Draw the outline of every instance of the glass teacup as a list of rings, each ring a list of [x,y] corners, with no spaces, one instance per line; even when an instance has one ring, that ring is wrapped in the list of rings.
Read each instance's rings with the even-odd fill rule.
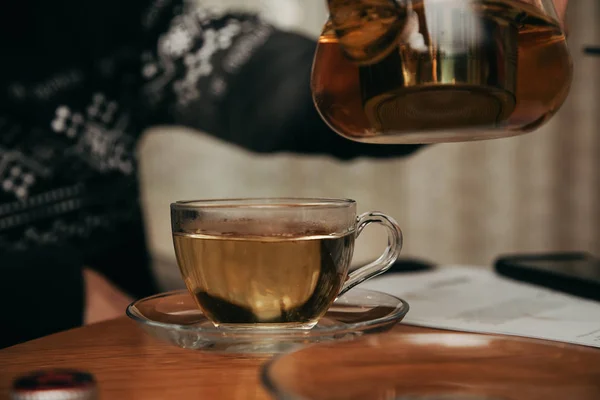
[[[311,329],[327,311],[336,298],[355,286],[386,271],[398,259],[402,246],[402,232],[394,219],[377,211],[356,216],[356,201],[340,199],[277,198],[239,199],[180,201],[171,205],[171,217],[174,246],[178,264],[185,283],[200,309],[215,326],[232,329]],[[384,226],[388,233],[388,246],[377,260],[349,273],[355,241],[365,227],[373,222]]]

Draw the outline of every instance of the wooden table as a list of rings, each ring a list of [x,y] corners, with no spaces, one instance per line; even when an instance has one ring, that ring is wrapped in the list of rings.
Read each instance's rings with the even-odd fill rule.
[[[218,354],[181,349],[156,340],[146,334],[131,321],[124,317],[115,320],[80,328],[39,339],[0,351],[0,399],[8,399],[11,382],[17,375],[41,368],[72,368],[85,370],[94,374],[100,389],[100,399],[118,400],[125,399],[271,399],[260,383],[260,366],[270,358],[265,356]],[[435,330],[400,325],[395,328],[395,332],[431,332]],[[600,367],[600,350],[594,363]]]

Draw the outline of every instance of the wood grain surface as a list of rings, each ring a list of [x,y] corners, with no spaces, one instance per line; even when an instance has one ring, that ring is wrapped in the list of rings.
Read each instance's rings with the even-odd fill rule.
[[[8,399],[12,380],[18,375],[42,368],[69,368],[82,369],[95,375],[100,391],[100,399],[236,399],[270,399],[260,383],[260,367],[271,358],[267,355],[226,355],[181,349],[154,339],[138,328],[136,324],[124,317],[115,320],[92,325],[53,335],[6,349],[0,351],[0,399]],[[401,326],[395,329],[407,331],[420,331],[420,328]]]
[[[85,370],[93,374],[99,383],[100,399],[265,399],[270,398],[260,382],[260,368],[270,357],[266,355],[226,355],[181,349],[153,339],[125,317],[89,326],[46,337],[0,351],[0,399],[8,399],[11,384],[15,376],[41,368],[73,368]],[[435,330],[399,325],[393,331],[405,333],[440,332]],[[600,351],[595,351],[595,358],[585,361],[600,366]]]

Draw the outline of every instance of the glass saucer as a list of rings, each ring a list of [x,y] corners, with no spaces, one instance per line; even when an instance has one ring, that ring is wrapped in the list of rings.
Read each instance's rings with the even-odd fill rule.
[[[327,341],[352,339],[366,334],[387,331],[403,319],[410,308],[406,302],[392,295],[364,289],[353,289],[336,300],[332,306],[315,327],[309,330],[288,329],[266,330],[225,330],[217,328],[207,319],[186,290],[163,293],[136,301],[127,308],[127,315],[142,326],[144,330],[152,336],[183,348],[207,350],[221,352],[252,353],[279,353],[288,351],[302,345]]]
[[[391,333],[367,336],[349,342],[323,343],[305,347],[284,355],[278,355],[262,367],[262,381],[274,399],[283,400],[581,400],[600,400],[600,352],[596,349],[560,343],[506,336],[459,333]]]

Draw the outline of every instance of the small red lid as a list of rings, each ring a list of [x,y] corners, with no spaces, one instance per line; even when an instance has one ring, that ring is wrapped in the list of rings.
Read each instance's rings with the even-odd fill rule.
[[[17,378],[13,383],[11,396],[12,400],[43,400],[47,399],[58,400],[93,400],[97,399],[96,383],[93,376],[87,372],[65,369],[54,369],[50,370],[36,371]]]

